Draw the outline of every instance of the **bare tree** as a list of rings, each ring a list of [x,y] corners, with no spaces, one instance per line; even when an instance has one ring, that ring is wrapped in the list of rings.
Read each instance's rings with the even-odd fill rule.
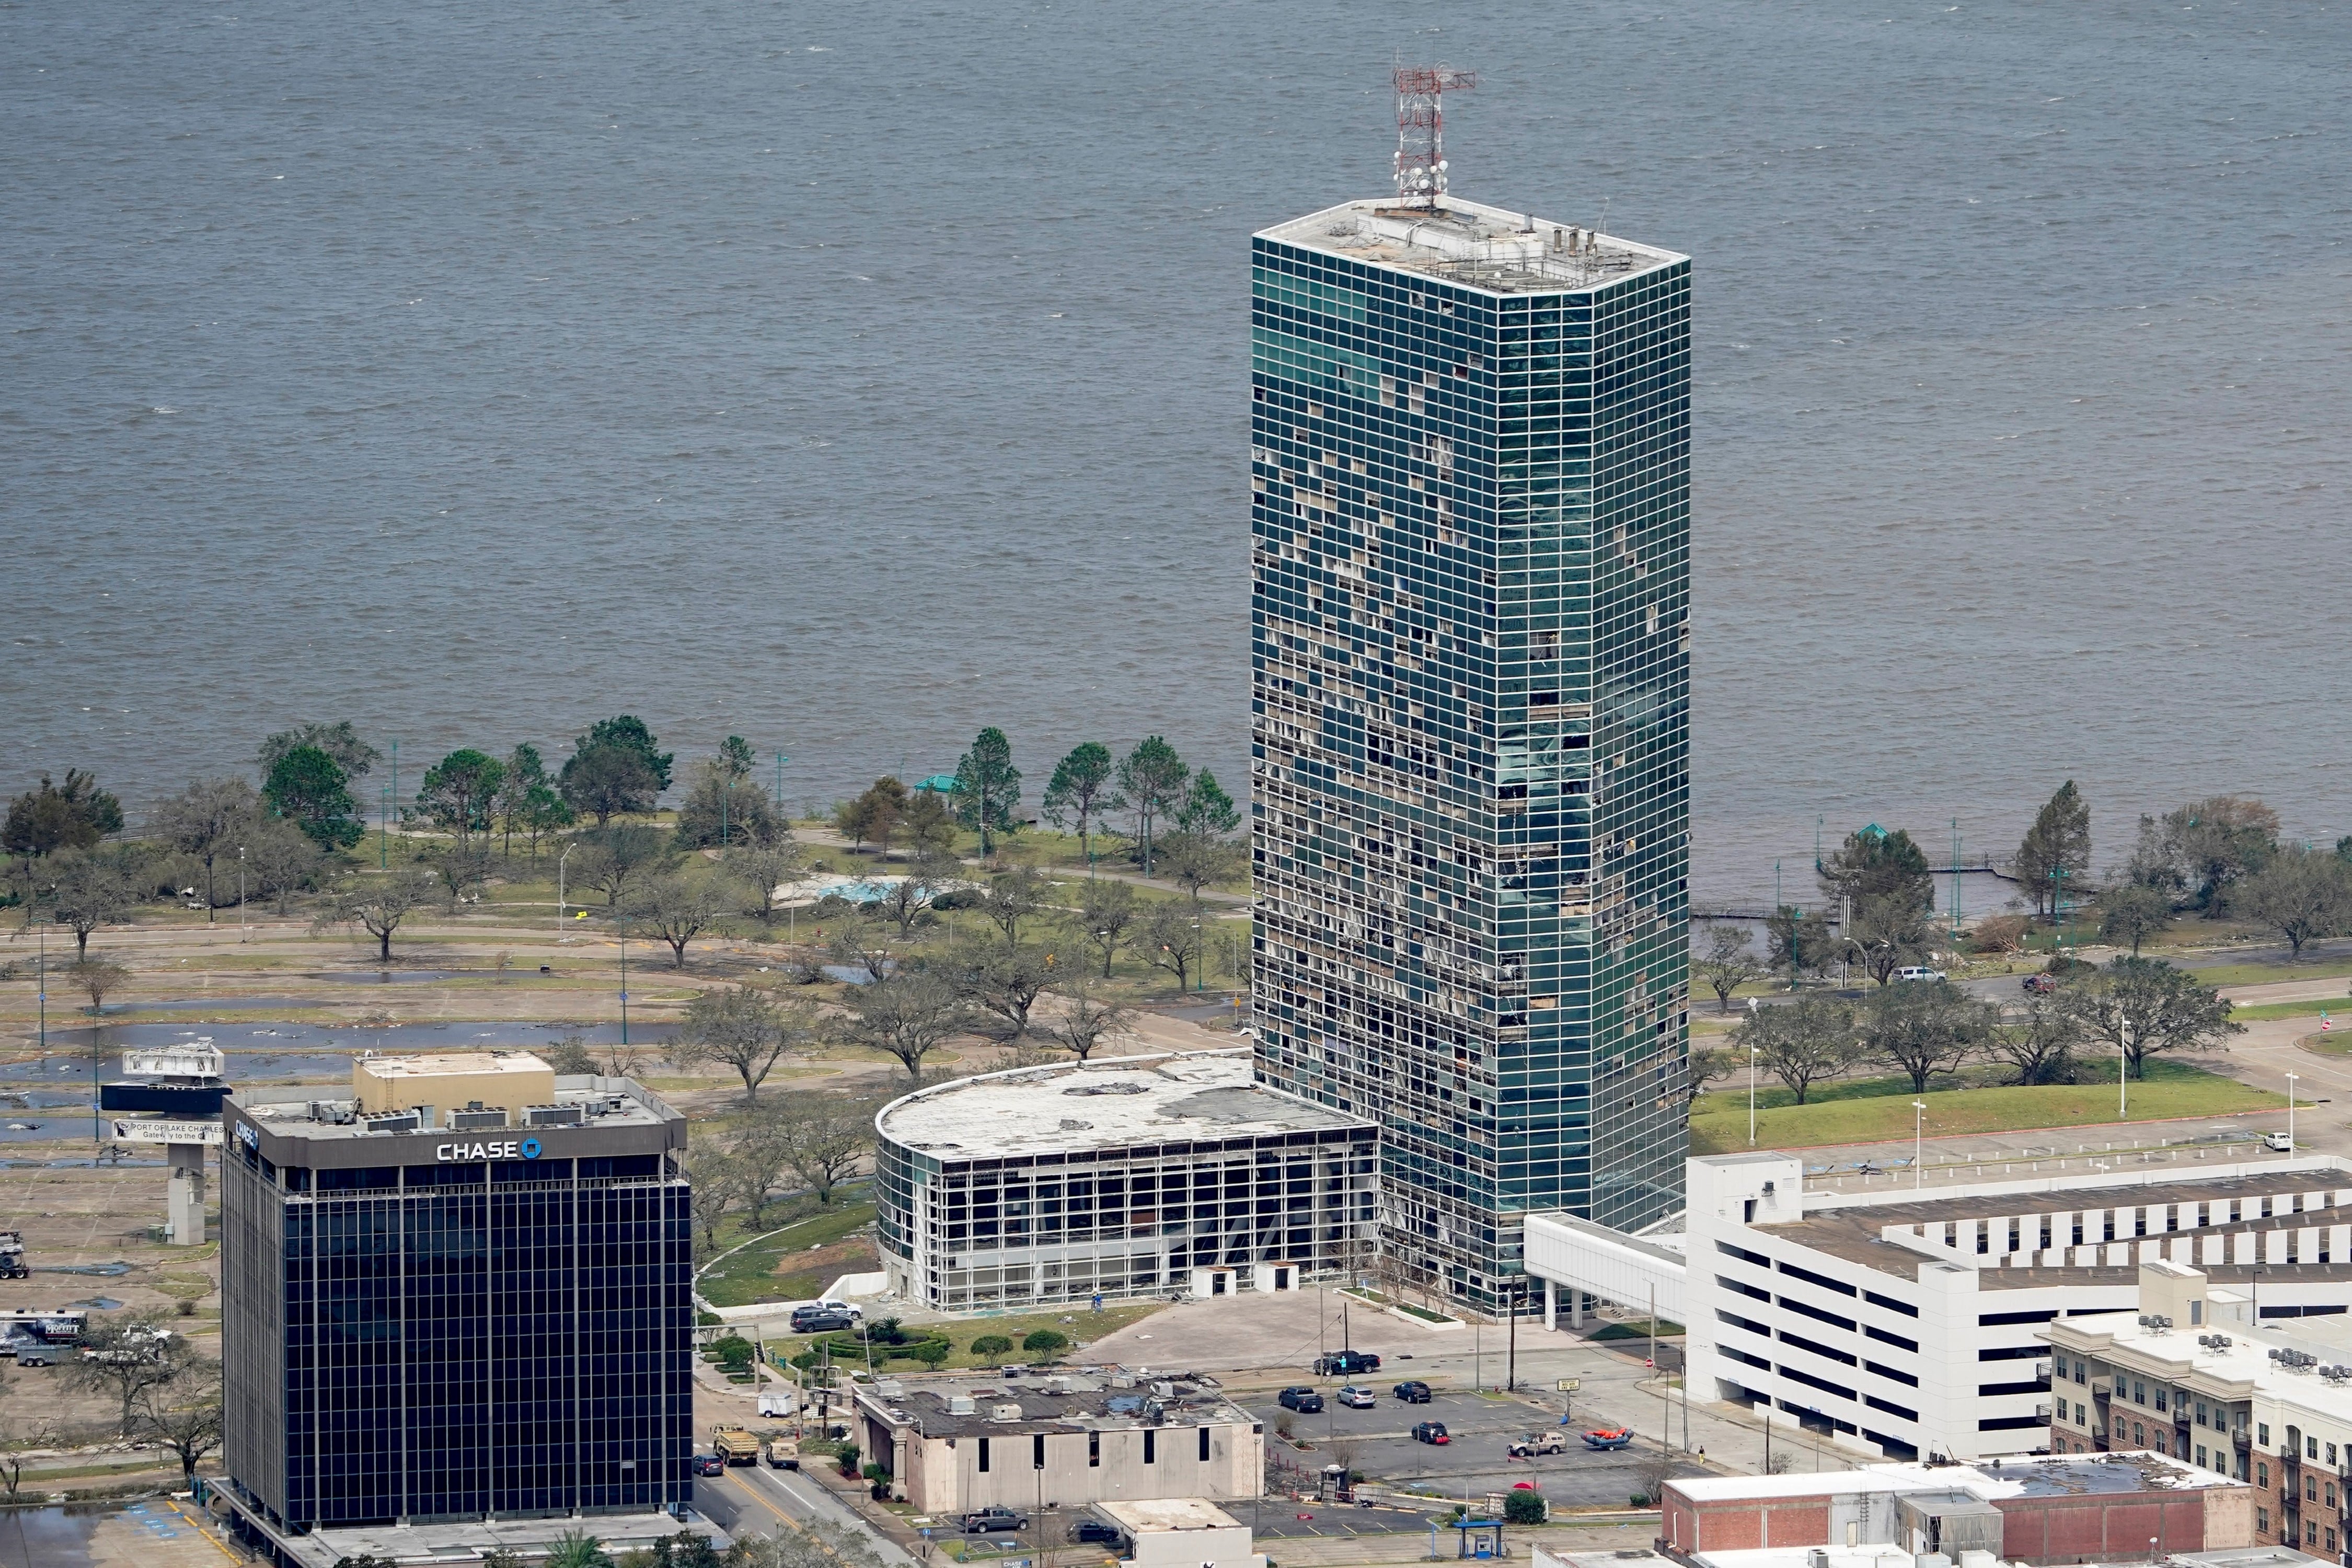
[[[1197,906],[1202,889],[1237,875],[1243,864],[1241,847],[1223,839],[1190,832],[1166,834],[1157,847],[1158,870],[1181,885]]]
[[[1718,997],[1719,1013],[1730,1013],[1730,998],[1740,986],[1766,978],[1770,973],[1752,947],[1748,929],[1743,925],[1717,924],[1714,927],[1706,955],[1692,965]]]
[[[223,1409],[220,1363],[194,1354],[183,1364],[178,1376],[168,1384],[147,1386],[140,1392],[138,1417],[141,1433],[176,1455],[183,1465],[184,1485],[192,1481],[196,1468],[222,1442]]]
[[[734,1154],[711,1143],[689,1145],[688,1166],[691,1186],[689,1203],[692,1224],[702,1236],[706,1253],[715,1247],[716,1228],[737,1204],[742,1187],[742,1173]]]
[[[192,782],[185,791],[161,803],[151,824],[156,837],[198,861],[204,868],[208,924],[218,903],[215,892],[216,862],[225,855],[233,858],[237,846],[263,816],[260,796],[241,778]]]
[[[1070,1004],[1060,1017],[1047,1023],[1046,1031],[1051,1037],[1073,1052],[1081,1062],[1086,1061],[1108,1037],[1130,1030],[1136,1015],[1133,1009],[1099,995],[1094,983],[1081,978],[1064,988]]]
[[[932,900],[953,881],[960,866],[953,857],[920,851],[906,875],[890,883],[883,896],[872,908],[897,927],[901,941],[910,937],[914,926],[929,915]]]
[[[1987,1047],[1999,1010],[1993,1005],[1977,1001],[1946,981],[1901,983],[1873,993],[1862,1014],[1862,1033],[1866,1057],[1893,1067],[1909,1077],[1914,1093],[1926,1092],[1932,1075],[1953,1072]]]
[[[1051,983],[1052,970],[1047,955],[1035,947],[1000,947],[993,944],[971,944],[958,950],[948,960],[966,997],[1010,1026],[1013,1040],[1027,1035],[1031,1010]]]
[[[84,850],[71,847],[54,852],[46,867],[48,887],[44,900],[54,921],[71,929],[76,936],[78,957],[87,959],[89,936],[100,926],[115,922],[141,901],[134,853],[120,846]]]
[[[780,837],[770,843],[738,846],[726,850],[721,863],[744,889],[747,896],[742,912],[760,920],[763,927],[771,924],[780,906],[782,891],[802,875],[803,845],[788,837]]]
[[[835,1187],[856,1170],[874,1140],[873,1106],[841,1094],[798,1090],[784,1096],[763,1130],[782,1163],[807,1184],[822,1204],[830,1204]]]
[[[442,883],[446,909],[453,914],[470,897],[477,899],[493,870],[489,851],[461,836],[458,841],[433,855],[428,864]]]
[[[118,1433],[126,1439],[133,1436],[141,1399],[175,1381],[189,1363],[190,1354],[184,1341],[166,1327],[163,1313],[152,1310],[94,1320],[83,1332],[81,1359],[71,1363],[70,1380],[79,1387],[110,1395],[119,1402]]]
[[[1129,940],[1129,948],[1148,963],[1175,975],[1179,990],[1188,989],[1199,956],[1201,939],[1200,922],[1193,904],[1171,900],[1150,903]]]
[[[423,869],[412,868],[384,875],[353,877],[338,889],[321,920],[321,924],[358,925],[378,939],[380,961],[390,962],[392,937],[412,912],[437,900],[436,877]]]
[[[1755,1049],[1759,1065],[1782,1081],[1800,1105],[1806,1103],[1812,1085],[1843,1071],[1859,1058],[1853,1011],[1845,1004],[1825,996],[1805,996],[1790,1003],[1753,1010],[1732,1036],[1738,1053]]]
[[[272,900],[277,914],[287,915],[289,894],[312,883],[323,860],[319,846],[291,823],[274,819],[260,823],[247,844],[247,863],[255,879],[257,892]]]
[[[758,1089],[786,1054],[807,1047],[814,1034],[813,1019],[804,1006],[781,1006],[763,992],[748,985],[702,991],[690,1003],[670,1047],[671,1059],[687,1064],[721,1064],[735,1071],[743,1083],[746,1103],[756,1103]]]
[[[101,1016],[105,998],[127,987],[131,981],[131,972],[124,966],[110,961],[83,959],[68,966],[67,972],[74,987],[90,997],[92,1016]]]
[[[861,909],[840,919],[830,944],[830,954],[836,964],[864,973],[869,981],[877,983],[890,975],[896,965],[896,958],[885,942],[878,921],[870,913]]]
[[[580,848],[572,875],[573,881],[606,894],[608,908],[616,907],[628,889],[636,881],[670,866],[677,856],[670,835],[643,825],[625,825],[617,828],[604,828],[578,835],[573,841]]]
[[[1134,888],[1120,880],[1100,879],[1088,882],[1082,893],[1079,916],[1085,937],[1101,954],[1101,978],[1111,978],[1113,959],[1120,947],[1126,944],[1128,932],[1141,913]]]
[[[1018,946],[1023,923],[1046,908],[1053,885],[1033,868],[1022,865],[991,879],[987,900],[981,912],[996,926],[1007,947]]]
[[[2016,1084],[2022,1086],[2067,1083],[2073,1070],[2072,1049],[2084,1037],[2080,1020],[2048,998],[2032,997],[2019,1015],[2005,1016],[1990,1037],[1991,1052],[2012,1064],[2017,1069]]]
[[[2315,939],[2341,934],[2352,924],[2352,867],[2334,853],[2293,843],[2282,846],[2266,864],[2246,876],[2228,891],[2229,910],[2279,932],[2290,943],[2291,962],[2299,962],[2303,946]]]
[[[921,1084],[923,1059],[952,1037],[968,1029],[971,1020],[961,991],[950,979],[924,970],[908,970],[853,990],[849,997],[851,1037],[856,1042],[885,1052],[898,1059],[915,1083]]]
[[[665,872],[647,880],[632,891],[623,908],[623,920],[632,931],[657,937],[673,949],[675,968],[686,967],[686,947],[722,914],[725,903],[721,890],[702,879]]]

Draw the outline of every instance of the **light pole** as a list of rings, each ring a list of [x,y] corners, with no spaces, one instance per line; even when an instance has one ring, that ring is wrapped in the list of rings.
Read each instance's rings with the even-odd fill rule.
[[[1916,1100],[1913,1102],[1915,1111],[1915,1191],[1923,1184],[1924,1114],[1926,1109],[1924,1100]]]
[[[1748,1090],[1748,1142],[1752,1148],[1756,1142],[1756,1087],[1759,1047],[1752,1044],[1749,1046],[1750,1066]],[[1752,1022],[1759,1011],[1758,1000],[1750,996],[1748,1003]]]
[[[2118,1032],[2118,1089],[2119,1121],[2127,1118],[2127,1079],[2128,1041],[2131,1031],[2127,1015],[2122,1021]]]
[[[568,845],[559,858],[559,882],[558,932],[562,931],[565,910],[565,864],[569,856],[578,846],[576,842]]]
[[[240,943],[249,942],[249,929],[247,918],[247,908],[246,847],[241,844],[238,847],[239,907],[240,916]]]
[[[628,1026],[626,976],[626,942],[624,935],[620,940],[620,987],[619,995],[621,1014],[621,1044],[625,1048],[628,1044]]]
[[[2295,1085],[2299,1078],[2298,1074],[2290,1072],[2285,1075],[2288,1086],[2288,1153],[2294,1152]]]

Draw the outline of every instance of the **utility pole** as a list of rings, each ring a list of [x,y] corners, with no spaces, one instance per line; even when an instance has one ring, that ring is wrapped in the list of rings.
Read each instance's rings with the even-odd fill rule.
[[[1509,1327],[1506,1392],[1515,1392],[1517,1384],[1516,1372],[1516,1324],[1519,1310],[1519,1299],[1522,1276],[1511,1276],[1509,1279]]]
[[[628,1044],[628,1017],[627,1009],[628,994],[626,987],[626,942],[625,936],[620,939],[620,989],[619,994],[622,1034],[621,1044],[625,1047]]]
[[[1957,953],[1959,939],[1962,916],[1960,873],[1961,837],[1955,816],[1952,820],[1952,841],[1950,923],[1950,935],[1952,949]]]
[[[1915,1157],[1914,1162],[1915,1191],[1923,1185],[1924,1119],[1925,1105],[1923,1100],[1916,1100],[1913,1103],[1915,1110]]]
[[[785,812],[782,786],[783,766],[790,759],[779,750],[774,752],[775,763],[775,802],[780,820],[788,824],[788,816]]]

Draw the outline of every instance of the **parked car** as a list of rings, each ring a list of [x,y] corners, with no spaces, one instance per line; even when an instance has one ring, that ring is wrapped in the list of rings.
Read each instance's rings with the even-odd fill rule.
[[[1125,1537],[1116,1526],[1097,1519],[1089,1518],[1079,1521],[1071,1532],[1071,1540],[1082,1543],[1099,1543],[1117,1547],[1124,1544]]]
[[[1514,1458],[1529,1458],[1538,1455],[1554,1455],[1565,1452],[1565,1441],[1559,1430],[1555,1428],[1523,1436],[1511,1442],[1507,1450],[1508,1457]]]
[[[1934,982],[1946,980],[1947,976],[1945,972],[1926,966],[1912,965],[1899,968],[1895,973],[1895,978],[1900,982]]]
[[[2037,972],[2025,976],[2021,984],[2022,990],[2029,994],[2041,994],[2054,993],[2058,988],[2058,983],[2055,977],[2045,973]]]
[[[1393,1396],[1402,1402],[1412,1404],[1429,1404],[1433,1396],[1430,1385],[1425,1382],[1418,1380],[1410,1380],[1395,1384],[1392,1390]]]
[[[1354,1409],[1365,1409],[1376,1407],[1377,1396],[1371,1388],[1350,1384],[1343,1387],[1338,1392],[1337,1400],[1344,1406]]]
[[[790,1327],[793,1333],[826,1332],[849,1329],[855,1325],[856,1320],[840,1309],[819,1304],[795,1308],[790,1317]]]
[[[1439,1446],[1450,1445],[1450,1436],[1446,1426],[1442,1422],[1425,1421],[1415,1424],[1411,1434],[1414,1441]]]
[[[693,1455],[691,1464],[693,1475],[699,1477],[713,1477],[724,1475],[727,1468],[725,1460],[716,1454],[698,1454]]]
[[[1382,1363],[1377,1353],[1348,1350],[1339,1352],[1332,1352],[1319,1357],[1312,1368],[1318,1375],[1352,1376],[1362,1373],[1378,1370]]]
[[[1324,1409],[1324,1399],[1320,1393],[1306,1385],[1295,1385],[1282,1390],[1278,1397],[1278,1404],[1285,1408],[1302,1414],[1321,1413]]]
[[[2264,1134],[2262,1140],[2263,1148],[2273,1152],[2290,1152],[2294,1151],[2294,1145],[2292,1136],[2284,1131],[2273,1131]]]
[[[1002,1506],[991,1506],[963,1515],[962,1523],[966,1534],[978,1534],[1013,1531],[1028,1529],[1030,1517]]]

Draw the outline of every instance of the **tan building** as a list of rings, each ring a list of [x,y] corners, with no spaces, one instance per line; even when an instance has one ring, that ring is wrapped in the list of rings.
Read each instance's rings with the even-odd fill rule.
[[[424,1111],[432,1114],[420,1127],[458,1131],[517,1125],[533,1121],[527,1112],[556,1110],[555,1074],[551,1065],[527,1051],[437,1053],[433,1055],[356,1058],[352,1062],[353,1093],[359,1116],[370,1117]]]
[[[1220,1508],[1199,1498],[1097,1503],[1095,1510],[1124,1531],[1130,1544],[1129,1558],[1134,1568],[1264,1568],[1265,1558],[1255,1549],[1252,1530]]]
[[[1021,1510],[1176,1499],[1230,1501],[1256,1496],[1263,1472],[1263,1426],[1212,1386],[1187,1379],[1141,1380],[1113,1369],[1082,1369],[1068,1373],[993,1378],[970,1373],[876,1380],[857,1389],[862,1450],[891,1472],[895,1495],[931,1515],[952,1517],[992,1504]]]

